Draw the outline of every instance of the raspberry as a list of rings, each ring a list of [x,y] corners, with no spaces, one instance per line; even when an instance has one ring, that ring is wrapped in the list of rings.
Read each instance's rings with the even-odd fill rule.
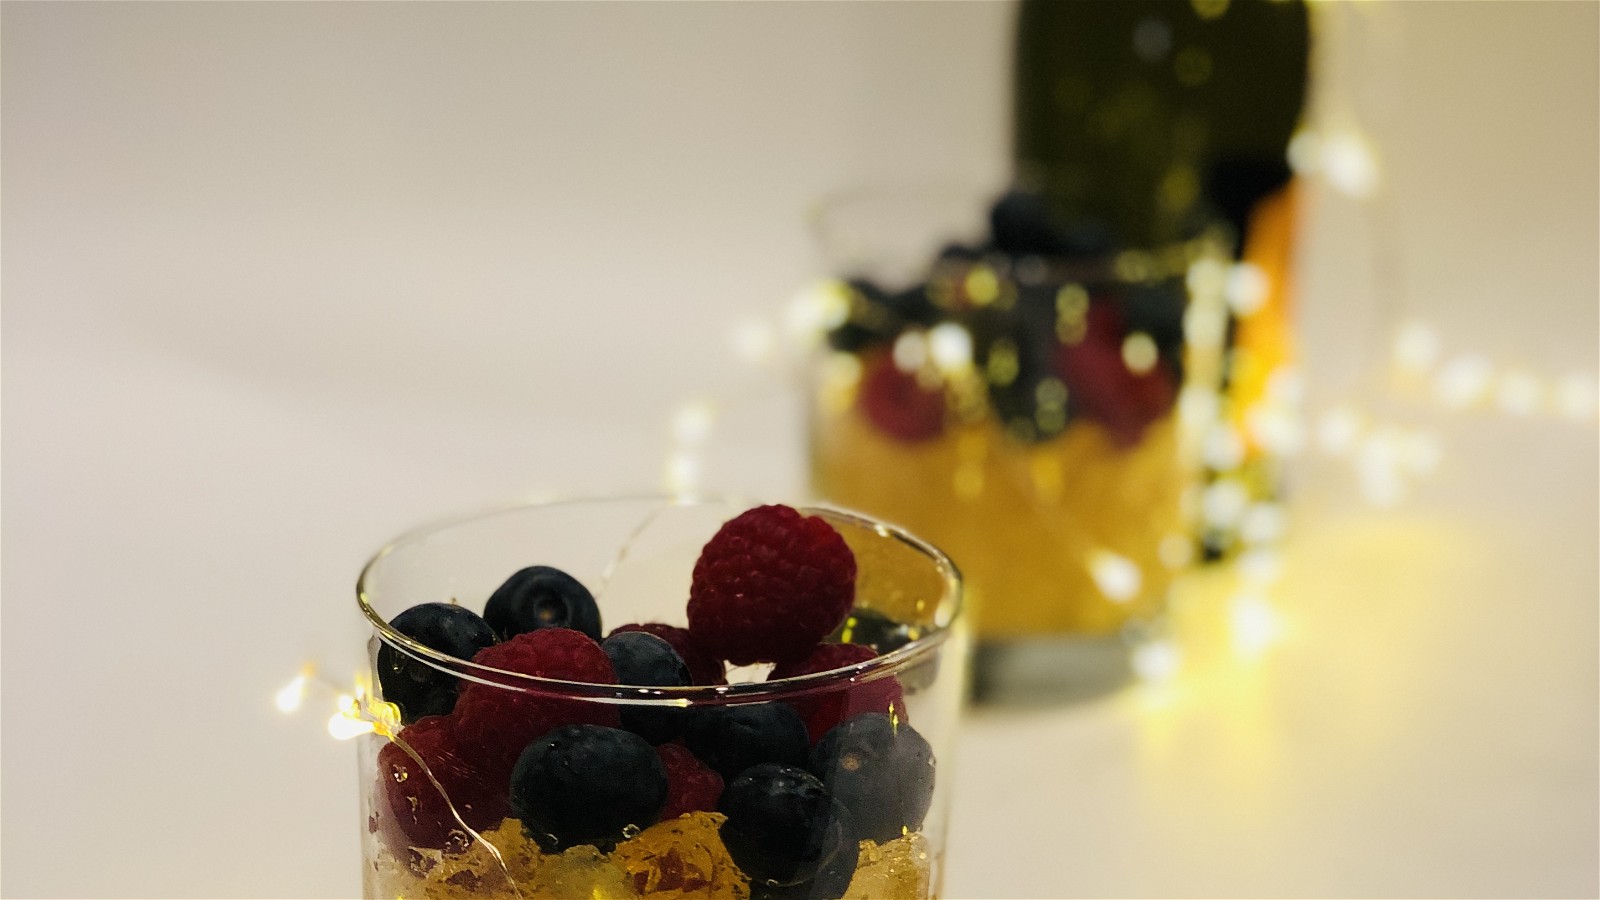
[[[906,442],[918,442],[938,437],[945,428],[946,401],[943,390],[923,386],[916,374],[901,371],[890,354],[884,353],[871,358],[862,377],[858,399],[862,411],[877,428],[893,438]]]
[[[540,693],[536,687],[516,684],[516,679],[501,679],[511,687],[464,681],[455,711],[459,746],[479,767],[498,776],[507,775],[524,748],[550,730],[564,724],[618,725],[618,713],[612,706]],[[612,664],[596,642],[578,631],[552,627],[513,636],[510,640],[485,649],[474,656],[474,664],[540,677],[598,684],[616,684]]]
[[[849,682],[812,695],[797,698],[789,702],[805,721],[809,739],[814,743],[834,727],[859,713],[886,713],[893,707],[901,720],[905,719],[903,692],[898,680],[890,675],[868,682]],[[819,673],[864,662],[877,657],[876,651],[864,644],[819,644],[810,655],[801,661],[778,665],[769,675],[769,680]]]
[[[377,825],[387,842],[397,850],[406,846],[463,851],[472,842],[451,813],[452,803],[466,825],[476,831],[500,822],[508,813],[506,784],[469,765],[459,754],[451,717],[433,716],[421,719],[401,731],[398,737],[413,749],[445,791],[442,795],[419,765],[398,743],[389,742],[378,752],[378,778],[387,808],[379,813]]]
[[[692,685],[708,685],[727,684],[721,662],[706,651],[687,629],[660,623],[644,623],[619,626],[610,635],[632,631],[640,631],[660,637],[673,647],[689,668]]]
[[[660,817],[663,821],[696,811],[714,811],[724,786],[722,777],[703,763],[686,747],[675,744],[662,744],[655,749],[665,767],[668,780],[668,792],[666,804]]]
[[[1108,303],[1092,303],[1086,315],[1086,331],[1080,343],[1060,346],[1055,364],[1068,389],[1069,401],[1075,410],[1103,425],[1119,447],[1127,448],[1138,442],[1147,426],[1168,412],[1176,399],[1177,387],[1171,368],[1158,362],[1142,374],[1133,372],[1123,359],[1122,346],[1126,330],[1120,311]]]
[[[804,658],[814,645],[842,622],[852,608],[856,570],[854,556],[837,531],[822,518],[804,516],[788,506],[774,505],[752,508],[723,525],[705,546],[694,569],[687,609],[690,633],[713,655],[737,664]]]

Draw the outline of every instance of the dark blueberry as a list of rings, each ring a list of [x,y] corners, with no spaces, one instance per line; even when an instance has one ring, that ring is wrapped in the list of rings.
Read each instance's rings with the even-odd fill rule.
[[[690,672],[684,661],[668,642],[654,635],[638,631],[615,633],[601,642],[601,647],[612,663],[619,685],[662,687],[677,687],[691,684]],[[620,709],[621,726],[655,744],[665,743],[677,737],[683,730],[684,709],[624,705]]]
[[[590,591],[574,578],[561,570],[546,566],[533,566],[518,571],[491,595],[485,606],[484,618],[502,639],[548,627],[560,627],[580,631],[598,642],[601,638],[601,622],[598,607]]]
[[[850,838],[851,829],[846,824],[843,809],[834,804],[839,817],[830,831],[825,852],[826,860],[813,878],[790,885],[775,885],[762,881],[751,881],[751,900],[840,900],[849,888],[859,862],[859,844]]]
[[[820,781],[802,768],[765,763],[749,768],[730,781],[719,799],[718,810],[727,817],[719,833],[732,859],[749,878],[753,889],[759,884],[764,888],[798,887],[820,876],[844,853],[852,873],[855,865],[839,805],[830,797]]]
[[[666,802],[668,787],[666,769],[652,746],[640,737],[624,730],[594,725],[568,725],[557,727],[529,745],[521,754],[511,774],[509,802],[513,814],[522,821],[525,831],[548,852],[585,844],[607,851],[632,828],[642,829],[656,822]]]
[[[376,663],[383,699],[398,706],[405,724],[427,716],[449,714],[453,709],[457,693],[457,681],[455,676],[414,658],[386,643],[380,643]],[[449,603],[434,602],[414,606],[398,614],[389,624],[397,631],[433,649],[459,659],[469,660],[479,651],[497,642],[494,630],[472,610]]]
[[[940,309],[929,297],[925,285],[919,284],[895,294],[887,299],[887,307],[902,322],[925,327],[930,327],[938,323],[942,317]]]
[[[1106,254],[1111,251],[1115,244],[1111,231],[1098,221],[1082,216],[1066,216],[1055,209],[1044,194],[1022,190],[1014,190],[1002,196],[991,209],[990,221],[993,243],[998,250],[1011,255],[1035,255],[1057,257],[1069,257]]]
[[[871,647],[880,655],[889,653],[919,638],[922,630],[916,626],[899,623],[877,611],[859,606],[854,608],[844,622],[827,640],[834,642],[865,645]]]
[[[809,767],[847,811],[857,840],[868,839],[881,843],[900,837],[904,831],[920,828],[931,803],[934,784],[934,758],[928,742],[905,722],[880,713],[866,713],[854,717],[828,731],[811,752]]]
[[[761,703],[696,709],[688,718],[684,734],[685,743],[700,759],[728,780],[751,766],[766,763],[805,766],[809,741],[803,720],[793,708],[783,703]]]

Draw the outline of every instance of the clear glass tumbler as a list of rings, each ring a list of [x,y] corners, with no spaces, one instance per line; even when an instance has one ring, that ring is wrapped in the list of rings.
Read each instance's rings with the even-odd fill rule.
[[[1137,645],[1160,631],[1171,577],[1193,554],[1198,477],[1197,438],[1219,409],[1226,333],[1226,243],[1216,233],[1154,249],[1107,246],[1091,229],[1046,231],[1021,195],[1007,195],[984,225],[985,201],[898,190],[850,195],[822,207],[815,228],[836,279],[819,295],[829,329],[811,378],[810,451],[812,484],[819,497],[908,527],[948,551],[965,576],[977,638],[976,685],[979,700],[1050,700],[1098,694],[1127,681]]]
[[[686,657],[697,683],[686,687],[636,687],[538,678],[450,657],[395,630],[389,620],[416,604],[446,602],[477,611],[509,575],[532,565],[553,566],[577,578],[598,601],[602,635],[628,624],[686,625],[685,603],[699,551],[723,524],[754,504],[646,497],[570,501],[514,508],[424,528],[397,539],[369,561],[358,582],[358,604],[374,630],[368,647],[373,683],[364,702],[378,730],[359,740],[364,890],[366,897],[677,898],[926,898],[938,894],[949,811],[947,771],[963,690],[967,649],[960,577],[942,552],[898,529],[851,513],[827,509],[800,509],[829,523],[843,538],[856,560],[855,611],[826,642],[873,645],[842,668],[769,680],[770,663],[739,667]],[[643,720],[669,723],[649,741],[670,784],[664,805],[639,797],[620,776],[608,796],[570,814],[626,823],[607,838],[581,841],[542,833],[515,817],[518,773],[491,744],[507,732],[549,737],[572,725],[613,727]],[[722,787],[751,772],[748,727],[776,720],[797,723],[799,755],[775,784],[821,783],[834,815],[822,840],[776,811],[752,849],[723,838]],[[444,686],[455,708],[424,717],[384,700],[381,671],[396,666],[397,653],[413,672]],[[468,729],[462,708],[469,693],[508,715],[506,721]],[[522,807],[552,800],[521,797]]]

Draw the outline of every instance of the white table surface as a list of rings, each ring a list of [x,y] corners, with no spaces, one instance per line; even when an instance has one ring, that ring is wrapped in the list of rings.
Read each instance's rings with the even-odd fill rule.
[[[306,659],[348,668],[361,637],[350,594],[357,566],[387,537],[423,519],[521,496],[658,488],[675,407],[698,397],[725,404],[704,459],[705,485],[784,498],[803,491],[799,416],[790,382],[729,352],[727,330],[744,319],[772,319],[814,269],[800,211],[828,187],[892,175],[950,173],[992,184],[1004,179],[1007,4],[726,6],[4,5],[4,216],[3,868],[6,896],[349,896],[358,891],[354,758],[323,731],[326,706],[285,717],[271,699]],[[1354,97],[1385,166],[1382,213],[1324,190],[1313,214],[1305,311],[1313,407],[1343,398],[1438,438],[1442,461],[1397,507],[1364,505],[1346,463],[1311,453],[1299,464],[1282,577],[1267,593],[1282,634],[1250,654],[1228,642],[1229,571],[1205,573],[1180,591],[1184,664],[1175,679],[1076,707],[975,711],[959,741],[947,896],[1593,896],[1600,895],[1597,642],[1597,431],[1594,418],[1459,411],[1349,378],[1358,360],[1383,360],[1387,335],[1370,326],[1373,246],[1396,248],[1405,315],[1430,321],[1446,346],[1552,379],[1596,372],[1596,6],[1389,6],[1409,49],[1383,59],[1403,90],[1387,104]],[[1348,33],[1339,60],[1368,51]]]

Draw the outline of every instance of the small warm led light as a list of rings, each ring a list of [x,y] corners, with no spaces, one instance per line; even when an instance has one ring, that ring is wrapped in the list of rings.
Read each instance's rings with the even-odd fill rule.
[[[1204,489],[1201,502],[1202,517],[1207,524],[1222,528],[1231,528],[1238,523],[1250,501],[1248,489],[1240,481],[1230,478],[1223,478]]]
[[[995,272],[988,266],[980,265],[974,267],[967,275],[963,283],[964,290],[969,300],[976,306],[985,306],[993,303],[1000,296],[1000,282]]]
[[[1114,602],[1128,602],[1136,597],[1142,585],[1142,574],[1138,566],[1130,559],[1105,549],[1098,549],[1089,554],[1088,565],[1091,576],[1102,594]]]
[[[309,679],[305,673],[297,676],[275,694],[275,704],[280,711],[287,714],[295,712],[302,706],[307,690]]]
[[[1326,139],[1322,148],[1321,167],[1324,175],[1329,183],[1338,190],[1355,198],[1365,198],[1374,193],[1377,187],[1379,171],[1374,152],[1366,140],[1353,129],[1335,134]]]
[[[669,458],[664,478],[665,487],[671,494],[679,496],[693,493],[699,482],[700,466],[698,458],[692,454],[684,452],[675,454]]]
[[[838,280],[826,280],[803,289],[791,302],[786,315],[786,323],[792,335],[805,340],[811,340],[821,333],[841,325],[848,319],[850,306],[850,288]]]
[[[1218,413],[1220,405],[1220,396],[1217,391],[1200,385],[1190,385],[1184,387],[1180,392],[1178,400],[1179,421],[1187,428],[1193,431],[1197,431],[1214,421]]]
[[[1352,408],[1344,406],[1329,410],[1320,417],[1317,427],[1318,443],[1325,452],[1334,456],[1344,455],[1353,449],[1364,428],[1362,417]]]
[[[1283,456],[1295,456],[1302,448],[1305,441],[1304,426],[1299,416],[1289,409],[1275,404],[1259,404],[1250,408],[1246,414],[1246,423],[1251,436],[1267,451]]]
[[[349,740],[365,734],[372,733],[375,729],[374,723],[351,715],[344,712],[333,713],[327,723],[327,729],[330,735],[338,740]]]
[[[1191,305],[1185,313],[1183,320],[1184,334],[1191,347],[1203,349],[1215,349],[1221,347],[1225,339],[1228,322],[1226,311],[1201,305]]]
[[[1594,377],[1581,374],[1573,374],[1564,377],[1557,382],[1554,389],[1554,401],[1556,409],[1565,417],[1576,421],[1580,421],[1594,417],[1596,413],[1597,393]]]
[[[1186,286],[1191,294],[1198,296],[1218,296],[1225,293],[1229,275],[1229,265],[1218,260],[1209,258],[1202,258],[1190,265],[1186,272]]]
[[[1239,528],[1239,536],[1246,544],[1257,545],[1275,542],[1283,536],[1285,529],[1286,516],[1282,505],[1270,502],[1257,502],[1249,505],[1241,517]]]
[[[1281,576],[1283,565],[1280,557],[1276,551],[1266,546],[1250,548],[1239,555],[1235,564],[1241,580],[1250,585],[1265,586],[1274,583]]]
[[[1235,428],[1225,422],[1218,422],[1211,427],[1206,436],[1202,451],[1203,459],[1207,466],[1216,471],[1231,471],[1237,469],[1244,461],[1246,453],[1245,443]]]
[[[776,354],[777,340],[772,327],[769,323],[758,320],[748,320],[735,326],[729,334],[730,345],[736,358],[749,364],[760,365],[770,362]]]
[[[1321,143],[1319,136],[1314,132],[1307,130],[1300,130],[1292,137],[1287,148],[1287,158],[1291,169],[1298,174],[1305,175],[1313,173],[1320,167]]]
[[[1133,649],[1131,656],[1131,664],[1136,677],[1147,683],[1164,683],[1170,681],[1179,671],[1181,664],[1181,655],[1174,641],[1164,639],[1141,643]]]
[[[698,446],[703,444],[709,436],[715,420],[715,408],[709,400],[699,400],[686,403],[673,415],[671,426],[673,438],[678,444],[685,446]]]
[[[1234,597],[1230,604],[1229,617],[1231,636],[1236,653],[1246,658],[1255,658],[1282,636],[1282,624],[1277,611],[1263,598],[1250,594],[1242,594]]]
[[[1354,460],[1363,496],[1369,502],[1376,506],[1387,507],[1398,503],[1404,496],[1404,483],[1398,471],[1398,460],[1399,440],[1390,430],[1383,430],[1368,436],[1362,443]]]
[[[1240,263],[1231,267],[1226,285],[1225,292],[1228,304],[1235,314],[1242,317],[1250,315],[1263,307],[1269,297],[1270,282],[1266,274],[1260,267],[1250,263]]]
[[[896,368],[903,372],[914,373],[920,370],[926,362],[928,357],[927,341],[921,332],[909,330],[900,335],[894,343],[892,354]]]
[[[1436,331],[1430,326],[1421,322],[1411,322],[1401,327],[1396,335],[1392,349],[1394,362],[1402,370],[1420,374],[1425,372],[1437,362],[1440,354],[1440,340]]]
[[[1446,406],[1455,409],[1464,409],[1481,400],[1489,388],[1493,375],[1492,368],[1488,360],[1480,356],[1468,354],[1453,358],[1440,369],[1435,382],[1435,394]]]
[[[936,326],[928,332],[927,342],[929,351],[936,366],[947,373],[962,371],[970,367],[972,363],[972,337],[968,330],[957,323],[947,322]]]
[[[1142,375],[1152,370],[1158,361],[1159,351],[1154,339],[1147,333],[1140,331],[1133,331],[1125,338],[1121,347],[1121,354],[1124,364],[1132,373]]]

